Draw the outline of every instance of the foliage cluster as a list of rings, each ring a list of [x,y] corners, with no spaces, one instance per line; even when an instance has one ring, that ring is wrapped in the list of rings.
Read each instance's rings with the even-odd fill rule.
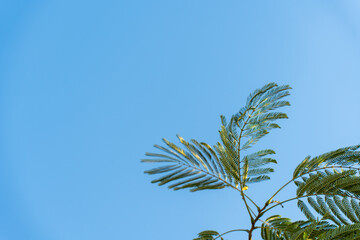
[[[274,83],[270,83],[250,94],[244,107],[227,121],[225,117],[221,116],[220,142],[212,146],[204,142],[199,142],[193,139],[189,142],[178,136],[181,145],[177,145],[163,138],[165,146],[155,145],[162,153],[145,153],[148,158],[141,161],[151,163],[159,163],[163,165],[144,172],[151,175],[161,175],[151,182],[161,186],[167,184],[168,188],[175,190],[188,189],[192,192],[202,190],[230,188],[239,192],[250,221],[250,229],[236,229],[220,234],[215,231],[202,231],[195,240],[203,240],[222,239],[225,234],[237,231],[243,231],[247,233],[248,239],[252,239],[254,230],[260,230],[262,239],[266,240],[343,239],[360,239],[360,183],[359,168],[360,156],[359,145],[342,148],[314,157],[307,156],[295,169],[292,178],[282,186],[268,199],[261,205],[255,202],[247,192],[250,184],[256,184],[270,179],[270,175],[274,170],[272,165],[277,163],[273,156],[276,152],[271,149],[265,149],[258,151],[251,151],[252,147],[272,130],[280,127],[276,122],[281,119],[286,119],[287,115],[277,110],[291,104],[283,99],[289,95],[290,86],[286,85],[280,86]],[[293,220],[278,215],[272,215],[263,220],[264,215],[275,208],[291,201],[295,201],[307,220]],[[273,200],[281,190],[293,183],[296,187],[296,195],[292,198],[279,201]]]

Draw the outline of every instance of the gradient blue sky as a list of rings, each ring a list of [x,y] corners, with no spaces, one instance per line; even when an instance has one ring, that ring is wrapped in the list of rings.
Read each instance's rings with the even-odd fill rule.
[[[162,136],[174,141],[177,133],[186,138],[193,138],[213,144],[218,140],[219,114],[231,115],[240,109],[250,91],[271,81],[292,85],[291,108],[287,108],[290,119],[282,122],[283,127],[265,138],[259,147],[273,147],[277,152],[278,165],[272,181],[262,186],[252,186],[249,191],[257,200],[263,200],[277,187],[289,179],[294,166],[308,154],[315,155],[340,147],[360,143],[359,110],[360,96],[360,1],[305,1],[177,0],[85,1],[81,0],[41,1],[2,0],[0,4],[0,204],[0,240],[73,240],[124,239],[179,240],[193,239],[200,230],[213,229],[222,232],[230,229],[248,226],[246,214],[239,202],[239,195],[228,190],[191,193],[184,191],[175,192],[150,184],[150,177],[142,173],[148,166],[139,162],[145,151],[153,151],[152,144],[160,143]],[[278,211],[285,216],[301,218],[294,204]],[[242,234],[233,234],[225,239],[240,239]],[[279,197],[291,196],[294,187]]]

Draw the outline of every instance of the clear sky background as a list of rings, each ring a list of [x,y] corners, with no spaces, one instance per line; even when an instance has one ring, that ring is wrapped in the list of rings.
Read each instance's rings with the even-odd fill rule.
[[[295,166],[308,154],[315,155],[344,146],[360,143],[360,1],[308,1],[176,0],[105,0],[101,1],[83,0],[41,1],[1,0],[0,5],[0,233],[0,240],[79,240],[120,239],[183,240],[192,239],[201,230],[212,229],[221,232],[250,225],[237,193],[227,190],[191,193],[186,190],[173,192],[166,188],[150,184],[151,178],[142,172],[151,166],[138,162],[146,151],[153,151],[152,145],[161,142],[162,136],[174,141],[177,133],[188,139],[193,138],[213,144],[217,142],[221,114],[228,116],[238,111],[244,103],[249,92],[269,82],[292,85],[291,107],[286,110],[290,118],[281,122],[282,129],[273,131],[259,146],[276,149],[278,164],[272,181],[260,186],[253,185],[248,192],[260,201],[289,179]],[[294,204],[289,204],[279,213],[294,218],[302,218]],[[292,195],[295,187],[289,187],[288,192],[279,196],[279,200]],[[225,239],[241,239],[242,234],[232,234]]]

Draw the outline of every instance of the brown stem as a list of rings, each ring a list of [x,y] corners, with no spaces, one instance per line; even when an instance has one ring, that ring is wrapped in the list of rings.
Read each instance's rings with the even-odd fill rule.
[[[251,228],[249,229],[248,236],[248,240],[252,240],[252,233],[254,229],[255,231],[256,227],[255,225],[256,223],[264,213],[263,211],[264,211],[269,204],[267,203],[266,202],[263,208],[258,210],[259,212],[258,214],[254,219],[251,224]]]

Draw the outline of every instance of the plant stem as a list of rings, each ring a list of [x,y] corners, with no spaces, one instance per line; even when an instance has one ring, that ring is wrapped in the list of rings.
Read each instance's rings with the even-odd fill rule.
[[[254,204],[257,209],[260,209],[260,207],[248,196],[244,193],[244,195],[250,202]]]
[[[248,232],[248,240],[252,240],[252,235],[253,229],[254,231],[257,227],[255,225],[256,223],[264,213],[264,211],[268,205],[268,203],[265,203],[264,207],[263,208],[258,210],[259,211],[258,214],[253,221],[252,221],[250,230]]]
[[[214,240],[219,238],[224,235],[229,233],[239,231],[243,231],[247,232],[250,230],[244,229],[236,229],[232,230],[225,232],[218,236],[214,238]]]
[[[297,178],[293,178],[290,180],[281,187],[269,198],[268,203],[270,203],[273,198],[284,188],[289,184]]]

